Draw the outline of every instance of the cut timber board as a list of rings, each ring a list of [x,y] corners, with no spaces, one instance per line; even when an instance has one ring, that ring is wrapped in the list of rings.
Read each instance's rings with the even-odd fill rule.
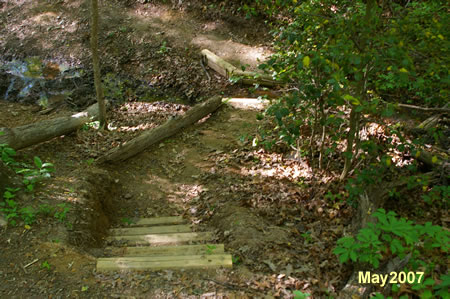
[[[201,52],[203,59],[207,61],[208,66],[226,78],[229,79],[232,75],[237,69],[236,67],[222,59],[210,51],[206,49],[205,49],[201,51]]]
[[[134,235],[126,236],[116,236],[108,237],[106,241],[113,241],[115,240],[120,241],[124,241],[130,245],[155,245],[177,243],[184,243],[192,241],[204,241],[211,240],[213,236],[211,232],[193,232],[191,233],[182,233],[160,234]]]
[[[230,254],[222,254],[220,255],[195,255],[173,256],[143,257],[130,257],[108,258],[99,258],[97,261],[97,271],[135,270],[150,270],[173,269],[183,268],[183,269],[219,267],[221,266],[231,268],[232,266],[232,259]]]
[[[253,72],[243,71],[237,68],[228,62],[206,49],[202,49],[201,53],[203,61],[207,62],[208,66],[229,80],[233,75],[241,78],[238,80],[245,84],[251,85],[256,84],[267,86],[274,86],[280,84],[280,82],[273,80],[272,76],[265,74]]]
[[[142,247],[109,247],[105,249],[109,254],[117,256],[151,256],[162,255],[166,256],[175,255],[191,255],[214,254],[224,254],[224,244],[202,244],[200,245],[190,245],[168,246]]]
[[[122,228],[110,229],[110,234],[114,236],[127,235],[138,235],[157,234],[174,233],[178,233],[191,232],[191,229],[189,225],[173,225],[169,226],[160,226],[146,227],[142,227]]]
[[[130,224],[129,225],[130,227],[137,226],[144,226],[159,225],[180,224],[186,223],[182,216],[169,216],[171,217],[166,217],[146,218],[142,218],[136,219]]]

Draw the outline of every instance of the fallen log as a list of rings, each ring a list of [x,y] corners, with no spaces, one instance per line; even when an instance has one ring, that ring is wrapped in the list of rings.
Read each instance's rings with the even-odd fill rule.
[[[404,108],[418,110],[428,112],[437,112],[446,113],[450,113],[450,109],[446,108],[448,107],[448,104],[441,108],[436,108],[430,107],[432,108],[418,106],[414,105],[406,104],[397,104],[399,108]]]
[[[226,78],[229,79],[235,76],[239,82],[250,85],[257,84],[265,86],[274,86],[280,84],[280,82],[273,79],[270,75],[254,72],[244,71],[240,70],[234,66],[223,59],[219,57],[210,51],[206,49],[201,51],[202,61],[206,62],[208,66]]]
[[[132,157],[154,144],[159,142],[166,138],[178,133],[183,128],[196,122],[219,108],[222,103],[222,98],[218,96],[212,98],[201,104],[195,106],[189,110],[182,116],[168,120],[166,123],[156,128],[142,134],[128,142],[107,152],[105,155],[97,159],[96,163],[115,162],[124,161],[131,157]]]
[[[0,144],[7,144],[13,149],[17,150],[36,144],[46,141],[59,136],[64,135],[76,130],[84,124],[94,119],[98,116],[98,105],[95,104],[88,107],[85,111],[77,113],[73,115],[46,120],[14,128],[0,128],[0,132],[4,132],[4,134],[0,136]]]

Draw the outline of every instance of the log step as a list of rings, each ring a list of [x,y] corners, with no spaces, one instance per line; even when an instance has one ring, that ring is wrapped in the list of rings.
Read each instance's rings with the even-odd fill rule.
[[[191,255],[214,254],[224,254],[224,244],[202,244],[200,245],[189,245],[167,246],[141,247],[109,247],[105,250],[109,255],[118,256],[129,256],[139,257],[146,256],[155,256],[159,255],[163,256],[178,255],[180,256],[185,255]]]
[[[132,224],[122,228],[114,228],[109,230],[109,236],[105,240],[113,245],[105,249],[105,253],[112,257],[97,258],[97,271],[102,272],[110,271],[127,270],[133,271],[140,270],[187,269],[203,268],[232,267],[232,256],[225,253],[223,244],[202,244],[213,239],[214,235],[210,232],[192,232],[191,228],[181,216],[172,217],[144,218],[134,220]]]
[[[118,241],[123,241],[127,244],[131,246],[136,245],[157,245],[177,243],[184,243],[194,241],[207,241],[212,239],[213,237],[212,233],[208,232],[193,232],[189,233],[181,233],[159,234],[133,235],[124,235],[108,237],[105,239],[109,242]]]
[[[225,267],[232,268],[232,258],[230,254],[212,255],[205,255],[195,255],[173,256],[141,257],[130,257],[108,258],[99,258],[97,261],[97,271],[101,272],[104,271],[131,270],[151,270],[174,269],[181,269],[179,268],[187,269],[200,268]]]
[[[135,235],[161,234],[172,233],[181,233],[190,232],[191,230],[190,225],[173,225],[169,226],[163,226],[143,227],[121,228],[110,229],[110,235],[116,236]]]
[[[148,226],[161,225],[182,224],[186,223],[185,219],[181,216],[171,216],[169,217],[161,217],[147,218],[143,218],[133,219],[131,223],[127,226],[133,227],[138,226]]]

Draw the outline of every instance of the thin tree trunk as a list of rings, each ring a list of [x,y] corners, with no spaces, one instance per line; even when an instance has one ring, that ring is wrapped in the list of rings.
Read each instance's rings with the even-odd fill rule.
[[[326,120],[325,113],[323,96],[320,100],[321,120],[320,122],[322,126],[322,132],[320,144],[319,155],[319,169],[322,169],[323,167],[323,163],[324,149],[326,133]]]
[[[107,128],[106,107],[102,88],[101,81],[100,65],[99,61],[98,46],[98,23],[99,17],[98,4],[98,0],[91,0],[91,44],[92,56],[94,72],[94,80],[99,111],[99,116],[100,128]]]
[[[343,171],[342,172],[340,178],[341,181],[344,180],[351,169],[353,152],[353,145],[355,140],[356,134],[356,130],[358,126],[359,120],[359,114],[356,110],[357,106],[353,107],[352,108],[350,115],[350,129],[347,136],[347,145],[346,150],[344,154],[345,155],[344,159],[345,159]]]
[[[359,139],[360,117],[360,113],[355,110],[359,107],[357,106],[352,106],[350,115],[350,119],[349,132],[347,138],[347,147],[345,153],[345,158],[344,167],[340,177],[341,181],[345,179],[351,169],[353,158],[354,151],[359,147]],[[364,22],[364,30],[368,30],[369,33],[371,27],[372,29],[375,25],[373,21],[375,15],[374,15],[377,4],[375,0],[367,0],[366,6],[366,10]],[[360,98],[362,103],[366,101],[367,97],[367,74],[369,66],[366,64],[366,71],[363,78],[358,87],[359,91]],[[370,45],[370,40],[368,37],[363,35],[359,48],[360,52],[365,51]]]

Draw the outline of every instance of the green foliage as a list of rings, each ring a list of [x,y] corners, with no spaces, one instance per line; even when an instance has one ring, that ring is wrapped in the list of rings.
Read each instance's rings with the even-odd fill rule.
[[[434,279],[430,278],[425,279],[425,281],[421,282],[414,283],[411,288],[413,290],[420,293],[420,298],[424,299],[439,298],[449,298],[450,275],[446,274],[440,275],[440,283],[437,283]],[[373,298],[384,299],[394,298],[390,296],[386,298],[382,293],[377,293]],[[398,287],[393,287],[397,285],[393,285],[392,289],[393,293],[398,293]],[[408,299],[409,297],[408,295],[404,295],[399,297],[401,299]]]
[[[434,205],[442,207],[448,207],[450,203],[450,186],[436,185],[429,191],[429,192],[422,195],[422,199],[428,204],[430,205]]]
[[[294,299],[305,299],[311,296],[310,295],[309,293],[306,293],[296,290],[294,292],[293,290]]]
[[[62,204],[58,204],[56,210],[54,214],[54,218],[58,220],[59,222],[63,222],[65,221],[67,217],[67,213],[70,211],[70,207],[65,203],[60,203]]]
[[[169,48],[167,46],[167,42],[165,41],[164,40],[161,44],[160,48],[157,53],[161,54],[162,55],[166,54],[168,52]]]
[[[345,188],[348,193],[348,203],[353,206],[356,206],[360,194],[363,194],[367,187],[368,186],[375,185],[381,183],[383,176],[386,172],[386,168],[385,164],[381,163],[379,164],[373,164],[368,166],[368,167],[356,172],[356,175],[352,178],[348,179]]]
[[[15,165],[16,163],[16,162],[13,157],[17,154],[16,153],[15,150],[10,147],[6,144],[0,144],[0,157],[4,164],[9,165]],[[0,133],[4,133],[5,132],[0,132]]]
[[[439,226],[435,226],[428,222],[423,225],[416,224],[403,218],[397,218],[395,213],[391,211],[386,213],[384,209],[380,209],[372,215],[377,219],[377,224],[369,223],[367,227],[360,230],[356,237],[344,237],[338,240],[337,246],[333,252],[338,255],[341,263],[349,261],[366,263],[378,268],[385,255],[389,253],[393,255],[402,258],[408,254],[411,254],[410,264],[415,270],[419,267],[425,267],[428,272],[433,272],[434,266],[421,260],[419,257],[437,250],[443,253],[448,253],[450,246],[450,233],[446,230]],[[440,295],[443,299],[448,297],[448,288],[450,284],[450,276],[444,273],[440,279],[439,283],[430,278],[421,281],[417,281],[413,284],[412,289],[420,293],[421,298],[438,298]],[[380,293],[374,298],[384,298]],[[393,291],[395,294],[396,290],[394,287]]]
[[[448,252],[450,247],[450,233],[439,226],[435,226],[428,222],[423,225],[416,224],[403,218],[397,218],[395,213],[391,211],[387,213],[384,209],[379,209],[372,215],[378,220],[376,224],[370,223],[364,228],[359,231],[356,237],[344,237],[338,240],[337,246],[333,253],[338,254],[341,264],[348,261],[368,263],[377,269],[383,257],[382,253],[390,252],[395,256],[403,257],[407,254],[412,253],[412,261],[413,263],[420,253],[426,251],[431,251],[435,248],[439,248],[443,252]]]
[[[35,185],[39,182],[47,178],[51,177],[50,173],[54,171],[54,167],[52,163],[43,163],[39,157],[35,156],[34,159],[34,166],[29,166],[25,165],[23,168],[16,169],[16,173],[21,174],[24,176],[23,182],[25,186],[27,191],[31,192],[34,191]]]
[[[44,261],[41,265],[41,269],[47,269],[49,271],[51,268],[50,263],[49,265],[48,261]]]
[[[31,166],[25,163],[20,163],[15,160],[14,157],[16,154],[15,150],[10,147],[6,144],[0,144],[0,157],[3,162],[7,165],[13,168],[17,174],[23,175],[23,182],[25,186],[26,190],[30,192],[34,190],[36,184],[46,178],[50,178],[50,174],[54,171],[54,167],[52,163],[44,163],[39,157],[35,156],[33,160],[34,164]]]
[[[23,220],[25,224],[30,225],[34,223],[36,214],[33,208],[29,206],[24,207],[20,208],[17,203],[14,199],[16,197],[16,193],[21,189],[18,188],[7,188],[3,195],[4,202],[0,202],[0,211],[4,213],[9,224],[13,225],[13,227],[17,223],[16,219],[19,218]]]
[[[129,225],[133,223],[133,220],[129,218],[125,217],[124,216],[121,220],[121,222]]]
[[[11,225],[15,225],[16,223],[15,217],[16,219],[18,216],[18,211],[17,204],[14,200],[10,200],[6,199],[4,202],[0,202],[0,211],[4,213],[6,217],[6,219]]]
[[[367,115],[389,117],[394,113],[397,101],[434,106],[442,105],[449,96],[448,54],[450,32],[447,25],[450,21],[444,1],[413,2],[406,6],[394,2],[380,7],[376,1],[281,1],[260,0],[246,3],[242,9],[252,16],[259,13],[272,16],[279,14],[285,16],[273,32],[276,52],[267,63],[259,67],[270,72],[273,76],[290,84],[290,92],[273,103],[265,113],[274,123],[274,129],[266,133],[265,140],[274,135],[282,142],[311,157],[312,165],[324,165],[323,160],[337,152],[342,141],[346,141],[347,149],[342,153],[345,163],[341,178],[345,177],[355,163],[354,154],[360,149],[364,150],[363,157],[368,160],[380,159],[387,150],[378,148],[370,140],[362,144],[358,133]],[[404,146],[402,151],[410,150]],[[324,131],[326,138],[321,138]]]
[[[206,254],[210,254],[209,255],[214,253],[214,251],[217,247],[218,246],[212,245],[207,244],[206,247],[207,247],[206,250]]]
[[[311,232],[309,231],[307,232],[301,234],[301,235],[304,239],[306,244],[311,243],[313,240],[311,236]]]
[[[39,206],[38,213],[39,214],[41,214],[43,216],[48,216],[53,215],[55,208],[47,204],[42,204]]]
[[[3,162],[14,170],[17,174],[21,174],[23,177],[22,183],[23,182],[26,191],[33,192],[37,183],[45,179],[50,178],[51,174],[54,170],[54,167],[52,163],[44,163],[39,157],[35,156],[33,160],[33,165],[19,162],[14,159],[16,152],[6,144],[0,144],[0,157]],[[17,221],[19,218],[27,225],[33,224],[36,220],[36,214],[51,215],[55,209],[47,205],[41,205],[37,211],[33,207],[29,206],[20,207],[18,203],[15,200],[16,194],[21,188],[7,188],[3,195],[4,202],[0,202],[0,211],[6,215],[6,218],[11,225],[16,225]],[[61,221],[64,220],[69,209],[63,204],[65,206],[58,206],[60,210],[55,212],[54,217]],[[1,135],[5,134],[0,131]]]
[[[30,225],[34,223],[36,219],[36,211],[32,208],[33,207],[27,206],[20,209],[19,212],[21,218],[26,225]]]

